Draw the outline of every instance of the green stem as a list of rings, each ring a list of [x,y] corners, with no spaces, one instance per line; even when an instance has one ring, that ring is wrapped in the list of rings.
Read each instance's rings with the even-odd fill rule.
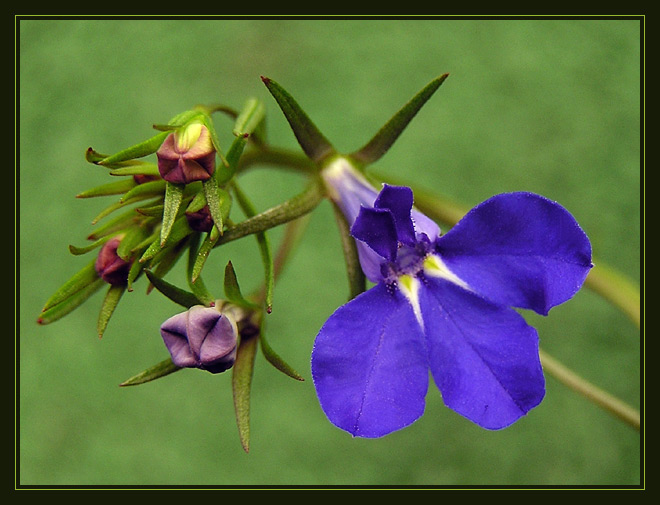
[[[592,384],[576,374],[543,351],[541,349],[539,352],[544,369],[565,385],[584,396],[595,404],[622,420],[634,428],[639,431],[640,427],[640,413],[636,410],[622,401]]]

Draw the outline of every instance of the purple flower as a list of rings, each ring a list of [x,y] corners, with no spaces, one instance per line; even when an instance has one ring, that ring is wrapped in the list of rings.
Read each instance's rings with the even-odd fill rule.
[[[345,162],[337,161],[323,174],[331,195],[352,225],[351,233],[358,241],[361,264],[367,277],[377,284],[334,312],[317,335],[312,355],[312,375],[321,405],[331,422],[355,436],[379,437],[412,424],[424,411],[429,368],[447,406],[485,429],[501,429],[515,422],[541,402],[545,393],[545,383],[538,350],[538,335],[512,307],[531,309],[545,316],[550,308],[571,298],[580,288],[592,264],[590,242],[572,216],[558,204],[533,193],[513,193],[496,195],[472,209],[452,230],[441,236],[436,224],[412,208],[413,196],[410,188],[385,185],[379,193]]]
[[[216,154],[208,128],[200,123],[192,123],[169,135],[167,137],[157,152],[158,165],[159,173],[164,180],[171,183],[184,184],[196,181],[204,181],[210,178],[215,170],[215,158]]]
[[[99,276],[106,282],[112,285],[120,286],[126,284],[131,265],[131,263],[124,260],[117,254],[117,250],[123,236],[116,236],[107,241],[100,250],[95,263],[95,269]]]
[[[214,373],[220,373],[232,367],[235,362],[238,330],[235,322],[225,314],[220,313],[216,307],[206,307],[201,305],[193,307],[166,320],[161,326],[161,335],[175,365],[184,368],[199,368]]]

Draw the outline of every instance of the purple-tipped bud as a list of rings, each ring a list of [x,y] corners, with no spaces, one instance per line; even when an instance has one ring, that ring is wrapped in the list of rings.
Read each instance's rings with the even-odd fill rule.
[[[158,166],[161,177],[168,182],[182,184],[209,179],[214,174],[216,152],[212,143],[210,133],[206,127],[199,123],[192,123],[169,135],[165,140],[157,152]]]
[[[111,239],[103,245],[98,255],[95,265],[96,273],[106,282],[112,285],[126,285],[131,264],[118,256],[117,249],[121,241],[122,236],[118,236]]]
[[[161,326],[161,335],[175,365],[184,368],[199,368],[214,373],[220,373],[232,367],[235,362],[238,330],[235,322],[225,314],[221,314],[217,308],[201,306],[192,306],[188,311],[175,315],[164,322]]]
[[[194,212],[186,212],[185,215],[189,225],[193,230],[201,232],[210,232],[214,226],[214,222],[207,204],[203,208],[198,211]]]

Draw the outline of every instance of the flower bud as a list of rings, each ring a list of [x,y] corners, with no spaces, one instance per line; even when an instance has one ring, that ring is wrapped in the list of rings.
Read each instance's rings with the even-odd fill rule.
[[[95,265],[96,273],[106,282],[112,285],[123,285],[127,283],[128,276],[131,264],[120,257],[117,253],[117,249],[121,241],[122,236],[116,236],[104,244],[99,253]]]
[[[203,125],[199,123],[192,123],[167,136],[167,137],[157,152],[158,168],[162,178],[168,182],[182,184],[210,179],[215,170],[215,160],[216,152],[212,143],[209,130]]]
[[[209,209],[208,205],[206,205],[199,210],[195,212],[186,212],[185,215],[189,225],[193,230],[201,232],[209,232],[213,229],[214,222]]]
[[[236,356],[238,330],[235,322],[229,315],[220,313],[217,308],[197,305],[166,320],[161,326],[161,335],[175,365],[184,368],[199,368],[214,373],[223,372],[233,366]]]

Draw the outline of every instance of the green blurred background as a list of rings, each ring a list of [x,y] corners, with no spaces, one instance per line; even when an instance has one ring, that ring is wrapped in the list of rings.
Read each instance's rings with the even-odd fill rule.
[[[98,294],[62,321],[40,328],[35,321],[47,297],[89,260],[68,254],[68,244],[84,245],[93,218],[110,200],[77,200],[77,192],[109,181],[104,169],[85,163],[86,147],[112,153],[153,135],[151,126],[199,103],[222,103],[238,108],[252,95],[267,104],[269,139],[275,145],[299,149],[287,124],[259,77],[272,77],[292,93],[338,150],[349,152],[361,146],[402,105],[433,78],[448,71],[451,75],[375,168],[471,206],[498,192],[529,190],[557,200],[572,212],[591,238],[596,259],[640,282],[640,20],[460,19],[256,19],[153,20],[23,19],[18,23],[20,132],[20,308],[19,485],[279,485],[470,486],[635,485],[640,483],[640,434],[548,376],[546,400],[526,417],[504,431],[486,432],[445,408],[435,386],[430,386],[425,416],[410,427],[378,440],[353,439],[329,423],[317,404],[308,362],[316,331],[348,294],[343,261],[330,205],[325,202],[314,212],[305,236],[277,286],[273,312],[266,320],[271,346],[308,380],[301,383],[284,376],[258,355],[253,383],[251,452],[245,455],[240,444],[233,412],[229,373],[217,376],[188,369],[146,385],[119,389],[118,383],[167,357],[157,327],[180,308],[155,292],[146,297],[143,283],[124,297],[101,341],[94,332],[102,295]],[[638,328],[594,293],[584,289],[569,302],[552,310],[547,318],[528,316],[538,329],[544,350],[589,380],[639,409],[640,405],[640,338]],[[223,264],[232,259],[245,292],[259,285],[261,270],[254,239],[248,238],[216,251],[206,270],[206,284],[220,297]],[[256,169],[242,176],[243,187],[262,210],[302,190],[303,180],[297,173]],[[231,121],[218,115],[216,125],[228,147]],[[179,283],[182,274],[176,269],[169,280]],[[279,229],[272,234],[273,244],[282,236]]]

